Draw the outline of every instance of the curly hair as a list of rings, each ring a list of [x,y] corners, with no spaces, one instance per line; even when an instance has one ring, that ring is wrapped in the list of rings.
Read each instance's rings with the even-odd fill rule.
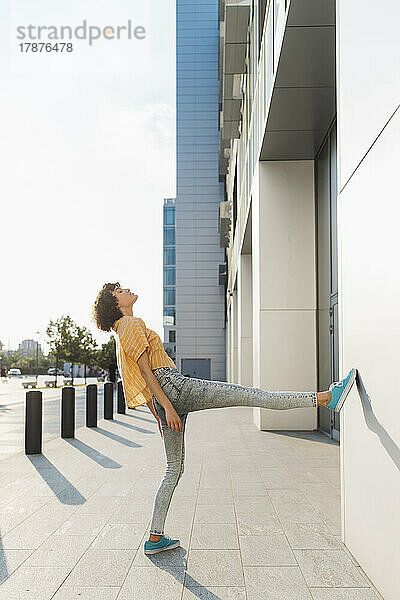
[[[114,283],[105,283],[96,298],[93,309],[93,316],[97,327],[103,331],[111,331],[113,325],[115,321],[123,316],[123,314],[119,308],[116,297],[111,292],[120,287],[120,282]]]

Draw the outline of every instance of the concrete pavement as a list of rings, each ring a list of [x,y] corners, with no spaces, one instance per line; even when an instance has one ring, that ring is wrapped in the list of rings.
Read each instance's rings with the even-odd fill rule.
[[[25,397],[28,390],[22,388],[21,380],[0,383],[0,461],[24,450],[25,412]],[[42,389],[43,407],[43,441],[46,442],[60,435],[61,419],[61,387],[54,389],[50,388]],[[85,425],[86,405],[86,388],[83,384],[83,378],[76,379],[82,384],[75,387],[75,424],[77,428]],[[98,383],[98,417],[102,419],[104,403],[103,399],[104,383]],[[87,383],[97,383],[96,378],[88,378]]]
[[[143,542],[147,539],[154,497],[165,470],[164,448],[155,420],[147,408],[140,407],[110,421],[101,420],[95,429],[79,428],[73,440],[52,439],[43,446],[44,455],[26,456],[21,452],[0,462],[0,598],[10,600],[127,600],[163,598],[170,600],[279,600],[371,600],[379,598],[362,569],[340,541],[339,446],[319,432],[259,432],[252,421],[252,408],[238,407],[202,411],[190,414],[187,422],[185,471],[172,499],[164,533],[182,540],[179,548],[149,557],[143,554]]]

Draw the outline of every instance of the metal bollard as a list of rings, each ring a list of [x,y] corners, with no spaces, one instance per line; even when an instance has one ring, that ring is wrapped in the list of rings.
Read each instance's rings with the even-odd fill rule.
[[[114,388],[114,384],[111,382],[106,382],[104,385],[104,419],[113,419],[113,406]]]
[[[25,423],[25,454],[42,454],[42,392],[38,390],[33,391],[28,391],[26,394]]]
[[[75,388],[72,386],[64,386],[62,389],[61,416],[61,438],[74,438],[75,420]]]
[[[117,413],[121,414],[125,414],[126,413],[126,409],[125,400],[122,381],[118,381],[117,388]]]
[[[97,427],[97,384],[88,384],[86,387],[86,427]]]

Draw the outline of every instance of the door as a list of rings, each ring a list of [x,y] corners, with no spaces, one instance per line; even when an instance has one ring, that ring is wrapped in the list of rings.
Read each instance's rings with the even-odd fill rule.
[[[336,122],[328,133],[324,143],[315,161],[316,232],[317,262],[317,305],[318,369],[318,391],[323,391],[328,389],[331,382],[339,379],[338,299],[337,230],[337,177],[336,146]],[[324,407],[318,407],[318,427],[330,435],[330,437],[339,440],[340,423],[338,414]]]
[[[204,359],[200,358],[181,358],[181,373],[186,376],[211,380],[211,358]]]

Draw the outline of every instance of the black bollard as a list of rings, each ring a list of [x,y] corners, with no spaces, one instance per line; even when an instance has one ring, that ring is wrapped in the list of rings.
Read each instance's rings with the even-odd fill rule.
[[[25,454],[42,454],[42,392],[38,390],[26,392],[25,428]]]
[[[113,404],[114,388],[114,384],[111,382],[106,382],[104,385],[104,419],[113,419]]]
[[[72,386],[64,386],[62,389],[61,422],[61,438],[74,438],[75,420],[75,388]]]
[[[86,427],[97,427],[97,384],[88,384],[86,387]]]
[[[122,381],[118,381],[117,388],[117,413],[121,414],[125,414],[126,410],[125,400]]]

